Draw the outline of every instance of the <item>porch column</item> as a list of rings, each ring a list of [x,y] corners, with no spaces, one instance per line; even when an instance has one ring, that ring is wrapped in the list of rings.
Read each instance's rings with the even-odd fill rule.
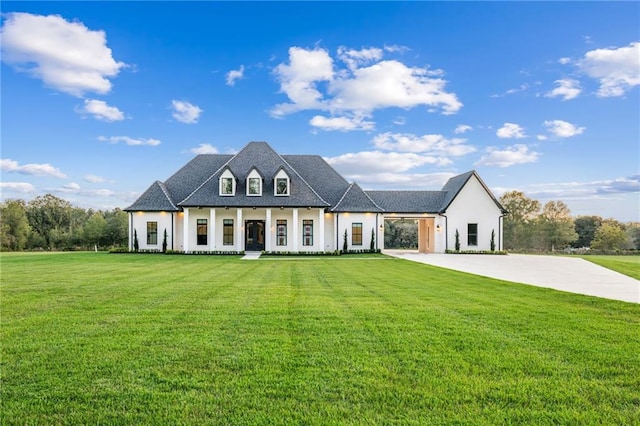
[[[324,219],[324,209],[320,208],[318,211],[318,224],[319,222],[318,231],[318,236],[317,240],[319,243],[319,247],[320,251],[325,251],[325,234],[324,230],[325,226]]]
[[[236,251],[243,251],[244,239],[244,224],[242,223],[243,215],[242,208],[237,208],[237,215],[236,238]]]
[[[272,238],[271,225],[272,221],[271,220],[271,208],[267,208],[265,214],[265,251],[269,252],[270,251],[272,250],[271,245]]]
[[[209,237],[209,249],[210,251],[214,251],[216,246],[215,242],[216,236],[216,213],[215,208],[211,208],[210,211]]]
[[[294,252],[298,251],[298,236],[299,232],[298,231],[300,226],[298,222],[298,209],[294,208],[292,214],[293,212],[292,223],[292,240],[293,238],[292,251],[295,251]]]
[[[185,252],[189,252],[189,233],[190,235],[189,226],[189,208],[184,207],[183,229],[183,251]]]

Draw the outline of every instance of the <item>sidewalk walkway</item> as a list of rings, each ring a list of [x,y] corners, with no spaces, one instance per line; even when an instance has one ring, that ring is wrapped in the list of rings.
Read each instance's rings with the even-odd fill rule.
[[[420,254],[415,251],[391,250],[384,250],[385,254],[396,257],[441,267],[499,279],[569,292],[635,303],[640,303],[640,281],[592,263],[580,258],[554,256],[510,254],[505,256],[501,255],[466,255],[444,254]]]
[[[240,259],[245,260],[256,260],[260,258],[261,254],[261,252],[245,252],[245,255]]]

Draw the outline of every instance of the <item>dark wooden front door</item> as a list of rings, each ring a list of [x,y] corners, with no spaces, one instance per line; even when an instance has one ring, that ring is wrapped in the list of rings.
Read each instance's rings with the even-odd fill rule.
[[[264,232],[265,222],[252,220],[253,221],[245,221],[245,251],[260,251],[264,250],[265,246],[264,241]]]

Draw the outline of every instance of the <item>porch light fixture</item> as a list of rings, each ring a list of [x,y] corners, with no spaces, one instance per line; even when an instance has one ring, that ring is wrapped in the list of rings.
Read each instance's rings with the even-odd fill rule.
[[[436,226],[436,231],[439,232],[441,231],[441,228],[439,224]]]

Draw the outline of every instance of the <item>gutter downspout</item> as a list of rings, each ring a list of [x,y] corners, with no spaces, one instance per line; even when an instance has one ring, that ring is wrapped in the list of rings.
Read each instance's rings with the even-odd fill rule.
[[[498,218],[498,249],[499,251],[503,249],[502,232],[502,228],[501,223],[503,226],[503,219],[505,215],[503,214],[501,214]]]
[[[171,248],[172,252],[174,249],[174,212],[172,212],[171,215],[171,243],[172,241]]]
[[[336,251],[340,250],[339,249],[339,213],[336,213]]]
[[[133,212],[129,212],[129,242],[128,240],[129,246],[129,251],[132,251],[133,249]]]
[[[445,218],[445,253],[448,249],[448,217],[444,214],[440,213],[440,216]]]

